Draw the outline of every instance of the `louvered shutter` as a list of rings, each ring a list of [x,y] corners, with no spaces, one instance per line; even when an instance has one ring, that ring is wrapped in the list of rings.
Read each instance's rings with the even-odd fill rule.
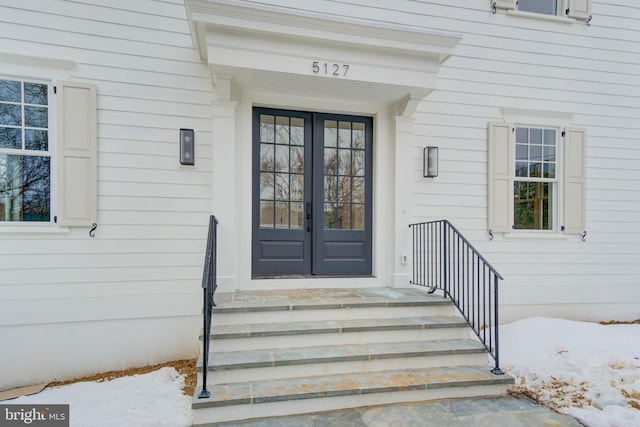
[[[57,224],[71,226],[88,226],[97,221],[97,93],[96,85],[67,81],[61,81],[56,83],[57,109],[57,137],[56,141],[57,171]]]
[[[586,230],[586,130],[583,128],[566,128],[564,132],[563,166],[563,217],[564,233],[569,234],[580,234]]]
[[[490,3],[492,8],[495,5],[496,8],[501,9],[507,9],[512,10],[516,9],[517,1],[518,0],[491,0]]]
[[[568,17],[585,20],[590,18],[591,12],[591,0],[568,0],[566,13]]]
[[[501,122],[490,122],[488,130],[488,228],[494,232],[508,232],[512,230],[513,220],[513,157],[513,124]]]

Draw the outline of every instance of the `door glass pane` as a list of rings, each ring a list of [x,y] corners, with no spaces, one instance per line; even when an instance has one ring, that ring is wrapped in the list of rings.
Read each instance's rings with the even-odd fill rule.
[[[289,202],[275,202],[275,228],[289,228]]]
[[[365,176],[365,150],[353,150],[352,171],[353,176]]]
[[[337,200],[337,195],[338,191],[337,184],[337,177],[333,176],[324,176],[324,202],[333,202]]]
[[[354,177],[352,180],[352,201],[355,203],[365,203],[365,178],[358,178]]]
[[[265,173],[260,173],[260,199],[274,200],[274,174],[269,172]]]
[[[294,173],[304,173],[304,146],[291,146],[290,157],[290,171]]]
[[[275,142],[278,144],[289,144],[290,139],[289,134],[289,117],[276,116],[276,135]]]
[[[275,145],[275,170],[279,172],[289,172],[289,145]]]
[[[352,229],[357,230],[363,230],[365,223],[365,208],[363,204],[352,204]]]
[[[365,127],[364,123],[353,122],[352,125],[352,143],[354,149],[365,149]]]
[[[289,174],[283,173],[275,173],[275,199],[282,201],[289,201]]]
[[[275,132],[274,123],[274,117],[270,115],[260,115],[260,142],[274,143],[274,130]]]
[[[270,144],[260,144],[260,170],[265,171],[275,171],[274,156],[274,145]]]
[[[333,175],[337,174],[338,154],[338,150],[331,148],[324,148],[324,173],[326,174]]]
[[[339,154],[338,163],[338,175],[351,175],[351,150],[345,149],[338,150]]]
[[[327,147],[337,147],[337,122],[328,120],[324,122],[324,145]]]
[[[337,214],[336,205],[333,203],[324,203],[324,229],[337,229]]]
[[[291,202],[290,205],[290,229],[302,229],[304,226],[304,204],[300,202]]]
[[[304,119],[300,118],[296,118],[292,117],[290,120],[291,144],[294,145],[300,145],[300,146],[304,145]]]
[[[351,200],[351,178],[347,176],[348,177],[339,177],[338,182],[338,201],[344,203],[349,203]]]
[[[351,122],[339,122],[338,137],[338,143],[339,147],[344,148],[351,148]]]
[[[292,201],[304,201],[304,175],[300,174],[291,174],[291,183],[290,190],[291,192],[290,197]]]
[[[346,204],[338,205],[338,210],[337,229],[351,229],[351,214],[350,216],[351,204],[347,202]]]
[[[270,201],[260,201],[260,227],[267,228],[273,228],[275,224],[274,221],[274,202]]]

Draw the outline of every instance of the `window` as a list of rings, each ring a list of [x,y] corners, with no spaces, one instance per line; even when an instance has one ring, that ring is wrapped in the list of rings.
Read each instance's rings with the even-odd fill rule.
[[[553,230],[556,205],[555,199],[557,192],[556,167],[556,130],[543,128],[515,127],[515,134],[514,220],[514,229],[547,230]]]
[[[551,231],[567,234],[583,233],[586,226],[585,178],[586,174],[586,132],[583,128],[532,126],[516,125],[504,122],[489,123],[488,148],[488,227],[494,232],[510,232],[514,230]]]
[[[9,224],[55,223],[67,226],[90,226],[96,221],[97,213],[97,94],[95,85],[77,82],[60,81],[55,84],[32,80],[0,77],[0,227],[13,227]],[[56,123],[55,130],[55,151],[52,146],[52,123]]]
[[[49,144],[49,85],[45,83],[0,79],[0,222],[18,221],[33,222],[49,222],[51,218],[51,156]]]
[[[526,12],[556,16],[564,16],[575,19],[586,20],[588,24],[591,19],[591,0],[490,0],[491,6],[495,14],[497,9],[510,10],[516,10]]]
[[[517,5],[517,9],[521,11],[525,11],[529,12],[545,14],[550,15],[558,15],[561,1],[557,0],[518,0]]]

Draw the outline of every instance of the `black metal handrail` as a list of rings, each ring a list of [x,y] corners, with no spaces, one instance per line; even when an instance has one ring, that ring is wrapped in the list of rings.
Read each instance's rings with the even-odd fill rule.
[[[498,281],[504,279],[495,269],[447,219],[408,225],[412,228],[413,240],[413,265],[412,284],[430,287],[429,294],[439,289],[452,301],[494,360],[496,364],[492,370],[493,374],[504,374],[499,366],[499,348]]]
[[[217,287],[217,230],[218,220],[214,215],[210,215],[207,242],[202,281],[203,295],[203,348],[202,369],[203,381],[202,390],[197,398],[201,399],[210,397],[210,393],[207,388],[208,360],[210,343],[211,327],[212,310],[215,305],[214,298],[215,291]]]

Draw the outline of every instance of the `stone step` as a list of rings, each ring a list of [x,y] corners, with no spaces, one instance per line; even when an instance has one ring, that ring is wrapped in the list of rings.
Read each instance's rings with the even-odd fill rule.
[[[513,378],[508,375],[493,375],[486,366],[462,366],[460,367],[394,370],[372,373],[359,373],[302,377],[280,380],[272,380],[230,384],[212,385],[208,387],[212,397],[205,399],[193,398],[194,425],[205,425],[209,423],[296,414],[382,404],[462,397],[488,396],[504,394],[508,385],[513,383]]]
[[[454,307],[451,301],[442,297],[409,290],[380,288],[380,289],[347,290],[343,293],[326,294],[321,292],[314,296],[313,290],[300,290],[312,293],[308,298],[303,298],[304,294],[266,294],[260,297],[253,295],[222,294],[216,301],[217,305],[213,310],[213,321],[216,326],[225,325],[240,325],[250,323],[265,323],[330,320],[409,317],[433,315],[438,316],[453,314]]]
[[[379,319],[356,319],[270,323],[231,325],[215,325],[211,334],[212,343],[211,348],[216,351],[240,351],[287,347],[291,348],[324,345],[337,345],[432,340],[454,338],[468,338],[470,334],[465,321],[461,317],[447,316],[424,316],[418,317]]]
[[[467,365],[487,366],[487,356],[484,347],[477,340],[463,339],[419,341],[396,343],[358,344],[334,346],[324,346],[301,348],[285,348],[238,352],[211,352],[209,360],[209,383],[216,384],[243,382],[257,380],[296,378],[303,369],[306,376],[380,371],[392,369],[445,367]],[[197,368],[198,372],[202,372],[202,361],[200,360]]]

